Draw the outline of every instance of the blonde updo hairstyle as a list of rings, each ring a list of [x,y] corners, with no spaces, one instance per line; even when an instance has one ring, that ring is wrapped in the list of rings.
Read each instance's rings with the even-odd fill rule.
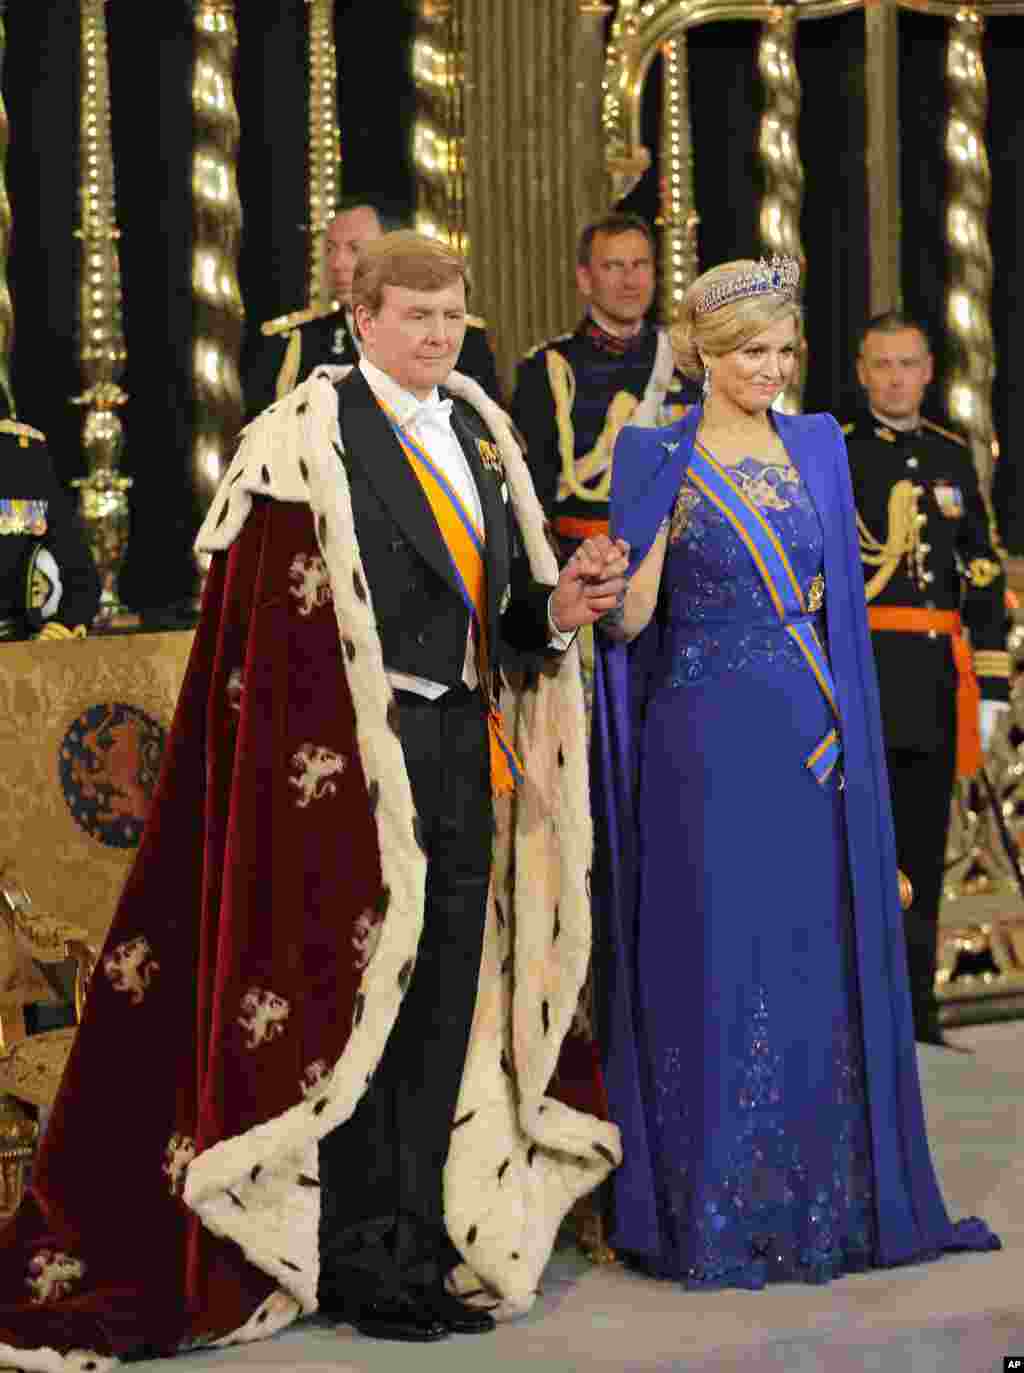
[[[769,327],[789,317],[795,321],[798,341],[802,330],[802,310],[788,293],[774,292],[738,299],[698,315],[695,307],[711,288],[724,285],[732,276],[754,270],[758,264],[751,260],[735,260],[712,268],[697,278],[684,294],[676,321],[670,329],[670,339],[678,368],[690,379],[700,382],[706,373],[700,354],[718,357],[737,349]]]

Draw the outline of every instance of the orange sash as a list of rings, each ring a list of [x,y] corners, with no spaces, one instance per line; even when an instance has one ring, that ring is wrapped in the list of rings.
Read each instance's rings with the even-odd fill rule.
[[[958,777],[970,777],[977,773],[983,762],[979,725],[980,691],[973,667],[959,612],[887,605],[868,607],[868,619],[871,630],[917,633],[939,633],[949,635],[958,679],[956,703],[957,728],[956,772]]]

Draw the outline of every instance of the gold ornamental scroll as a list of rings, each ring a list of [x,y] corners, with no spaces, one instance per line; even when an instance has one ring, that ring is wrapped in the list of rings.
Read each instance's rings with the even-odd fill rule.
[[[193,123],[192,189],[194,230],[192,267],[194,432],[192,455],[192,480],[201,515],[205,512],[231,454],[244,415],[239,363],[244,312],[238,277],[238,257],[243,215],[237,185],[239,122],[233,87],[238,38],[235,0],[194,0],[193,21],[194,49],[192,91]],[[200,577],[204,576],[208,558],[198,558]]]
[[[796,65],[796,12],[792,5],[775,9],[762,27],[758,51],[758,68],[765,99],[758,140],[758,153],[763,176],[763,191],[759,215],[759,236],[765,256],[790,256],[800,263],[802,280],[807,268],[800,235],[800,216],[803,202],[804,174],[798,143],[798,124],[801,102],[801,88]],[[793,414],[801,409],[806,370],[806,352],[802,349],[794,377],[780,399],[780,408]]]
[[[463,28],[462,5],[449,0],[420,0],[418,22],[413,47],[413,72],[417,95],[417,112],[413,132],[413,153],[417,182],[416,228],[431,236],[441,238],[465,253],[468,249],[464,220],[464,179],[462,101],[463,71]]]
[[[687,41],[685,31],[663,42],[661,52],[663,69],[660,197],[661,317],[665,324],[673,323],[685,291],[699,273],[697,237],[699,218],[695,208],[693,139],[690,112]]]
[[[124,627],[139,623],[120,602],[116,581],[126,551],[129,518],[128,491],[133,481],[118,471],[125,438],[119,411],[128,398],[119,384],[127,359],[123,322],[110,107],[110,82],[105,0],[80,0],[80,99],[79,122],[80,181],[78,189],[79,226],[74,233],[79,243],[79,363],[84,389],[72,402],[84,408],[83,439],[88,475],[72,483],[78,490],[83,523],[101,581],[101,597],[95,624]]]
[[[991,175],[985,141],[987,89],[982,47],[983,21],[976,9],[962,8],[950,19],[946,56],[946,78],[949,97],[945,138],[949,190],[946,211],[946,239],[948,254],[947,325],[953,359],[946,385],[947,412],[969,437],[983,491],[990,492],[993,464],[992,386],[996,367],[991,317],[993,266],[987,223],[991,200]]]
[[[309,238],[307,304],[314,307],[325,303],[328,297],[325,275],[325,232],[339,202],[341,183],[341,156],[337,106],[337,65],[334,0],[307,0],[308,10],[309,125],[308,132],[308,209],[307,214]]]
[[[12,216],[6,178],[7,153],[9,144],[9,122],[1,84],[0,87],[0,387],[5,395],[11,415],[16,414],[10,376],[14,326],[13,306],[8,283],[8,268],[12,223]],[[0,76],[6,56],[6,33],[5,16],[7,0],[0,0]]]

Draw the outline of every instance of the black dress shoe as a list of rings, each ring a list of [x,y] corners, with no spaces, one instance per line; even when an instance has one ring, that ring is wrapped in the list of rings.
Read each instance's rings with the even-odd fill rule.
[[[449,1331],[456,1333],[485,1333],[495,1329],[496,1322],[488,1311],[468,1305],[442,1287],[437,1285],[418,1294],[421,1306],[444,1324]]]
[[[411,1342],[431,1342],[446,1338],[452,1328],[443,1321],[426,1305],[407,1297],[364,1304],[344,1318],[361,1333],[372,1338]]]

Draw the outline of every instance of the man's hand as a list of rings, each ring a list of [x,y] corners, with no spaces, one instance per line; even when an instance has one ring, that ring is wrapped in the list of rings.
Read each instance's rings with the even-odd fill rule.
[[[555,627],[563,633],[595,622],[601,616],[621,604],[626,591],[629,547],[623,540],[613,540],[604,534],[585,539],[563,568],[549,603],[550,613]]]

